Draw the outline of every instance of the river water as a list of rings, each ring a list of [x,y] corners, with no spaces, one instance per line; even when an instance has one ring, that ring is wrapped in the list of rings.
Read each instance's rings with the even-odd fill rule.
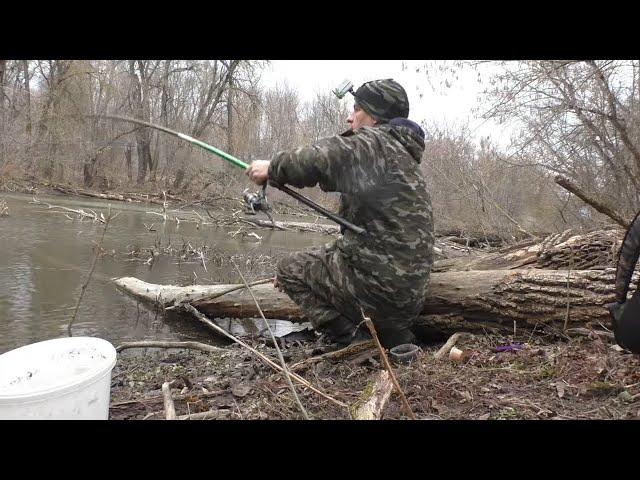
[[[159,205],[145,205],[58,196],[38,196],[39,201],[74,209],[91,209],[106,216],[109,203],[113,212],[121,212],[109,225],[102,247],[107,253],[99,257],[72,328],[73,336],[93,336],[107,339],[115,345],[124,341],[147,340],[205,340],[212,335],[195,322],[166,319],[120,292],[113,286],[112,277],[132,276],[148,282],[180,285],[222,283],[239,283],[239,276],[227,258],[234,256],[249,281],[271,276],[274,270],[259,268],[269,263],[260,259],[327,243],[332,237],[319,234],[256,230],[262,241],[250,236],[230,235],[239,227],[218,227],[187,222],[162,221],[161,217],[147,212],[160,212]],[[67,336],[67,327],[89,272],[104,225],[90,220],[79,220],[75,214],[55,213],[45,205],[31,203],[33,196],[18,194],[0,194],[9,209],[9,217],[0,217],[0,353],[34,342]],[[196,258],[180,260],[178,256],[161,254],[150,264],[144,262],[152,255],[146,252],[155,245],[160,252],[170,246],[180,249],[185,244],[197,249],[205,246],[211,260],[204,265]]]

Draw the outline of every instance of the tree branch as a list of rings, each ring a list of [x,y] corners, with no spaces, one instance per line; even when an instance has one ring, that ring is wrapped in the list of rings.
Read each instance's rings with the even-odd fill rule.
[[[555,181],[556,183],[575,195],[599,212],[607,216],[623,227],[628,228],[630,224],[630,222],[624,218],[621,214],[609,206],[583,192],[579,187],[574,184],[568,179],[560,176],[556,176]]]

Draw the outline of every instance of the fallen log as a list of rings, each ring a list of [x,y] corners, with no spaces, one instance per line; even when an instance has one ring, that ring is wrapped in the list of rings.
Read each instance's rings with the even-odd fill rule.
[[[352,409],[352,418],[355,420],[379,420],[382,416],[384,410],[393,390],[393,385],[388,371],[384,370],[379,373],[376,379],[368,384],[361,396]]]
[[[608,268],[603,270],[498,270],[433,273],[427,290],[425,307],[416,322],[416,332],[420,335],[449,335],[458,331],[478,332],[489,331],[513,332],[514,321],[519,329],[531,330],[547,327],[560,332],[566,323],[570,327],[582,327],[609,322],[609,314],[604,304],[614,301],[614,269]],[[116,286],[137,299],[167,308],[177,303],[187,302],[211,318],[236,318],[259,317],[258,310],[246,289],[239,289],[211,299],[236,285],[178,286],[149,284],[133,277],[115,279]],[[278,291],[270,283],[251,287],[262,309],[267,318],[301,322],[306,320],[299,308],[287,295]]]
[[[624,231],[620,229],[596,230],[586,233],[569,230],[548,236],[538,243],[530,240],[512,246],[504,247],[489,253],[476,250],[465,256],[457,256],[436,261],[433,268],[433,272],[452,271],[513,269],[532,268],[554,270],[562,269],[581,270],[614,267],[617,259],[617,253],[624,236]]]
[[[600,230],[583,234],[577,234],[569,230],[557,236],[549,236],[541,243],[537,258],[537,268],[550,269],[558,269],[558,268],[579,270],[608,267],[615,267],[617,259],[617,253],[624,237],[624,230],[618,229]]]

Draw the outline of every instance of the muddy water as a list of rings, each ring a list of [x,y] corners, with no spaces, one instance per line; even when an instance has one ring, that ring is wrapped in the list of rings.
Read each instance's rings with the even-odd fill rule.
[[[114,343],[147,339],[170,340],[206,339],[211,336],[199,326],[188,322],[162,318],[116,290],[110,280],[115,277],[133,276],[152,283],[169,283],[182,285],[240,281],[228,258],[235,255],[249,281],[270,276],[272,272],[265,270],[261,255],[272,256],[326,243],[331,237],[306,233],[256,231],[263,239],[259,242],[253,237],[230,236],[238,227],[197,226],[193,223],[162,222],[162,218],[147,212],[160,211],[158,206],[111,202],[111,210],[121,212],[110,224],[102,246],[109,254],[99,258],[73,327],[73,334],[101,337]],[[0,354],[26,344],[67,335],[67,325],[72,315],[94,257],[94,245],[98,242],[103,229],[102,224],[50,212],[46,206],[31,204],[32,196],[17,194],[0,194],[9,208],[10,217],[0,217]],[[144,252],[155,244],[160,250],[171,245],[179,249],[185,243],[197,249],[206,246],[208,253],[221,261],[212,260],[204,264],[196,259],[181,260],[175,255],[160,255],[149,265],[143,262],[151,256]],[[38,196],[41,201],[74,209],[89,209],[106,214],[108,202],[53,196]],[[141,255],[129,255],[133,251],[143,251]],[[237,254],[248,254],[249,261]]]

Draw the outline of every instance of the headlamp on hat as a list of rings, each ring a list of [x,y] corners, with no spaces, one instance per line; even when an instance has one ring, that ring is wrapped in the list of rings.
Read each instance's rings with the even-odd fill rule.
[[[334,89],[332,91],[337,97],[338,99],[342,99],[349,91],[354,96],[353,88],[353,84],[350,80],[346,79],[341,83]]]

